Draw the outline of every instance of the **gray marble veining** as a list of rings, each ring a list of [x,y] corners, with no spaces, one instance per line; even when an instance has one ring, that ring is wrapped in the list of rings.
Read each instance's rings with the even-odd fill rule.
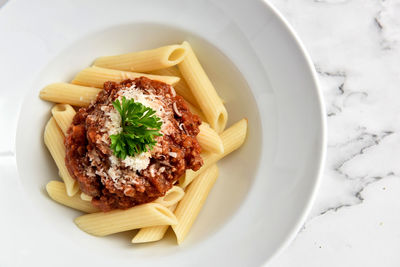
[[[322,183],[317,199],[306,223],[291,246],[271,263],[272,267],[291,266],[400,266],[400,256],[397,252],[400,248],[400,212],[400,165],[398,160],[400,152],[400,54],[400,0],[313,0],[270,0],[283,14],[300,36],[314,61],[324,95],[328,120],[328,155]]]

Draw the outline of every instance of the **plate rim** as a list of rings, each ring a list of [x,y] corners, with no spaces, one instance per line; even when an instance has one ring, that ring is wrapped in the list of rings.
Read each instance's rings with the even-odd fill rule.
[[[318,159],[317,170],[317,174],[315,175],[313,187],[306,203],[306,205],[302,212],[296,224],[293,226],[291,231],[287,234],[286,239],[282,241],[280,246],[276,248],[274,253],[263,263],[265,264],[269,263],[280,255],[294,241],[306,220],[311,210],[316,199],[319,188],[322,180],[323,172],[325,168],[327,147],[327,119],[325,113],[326,108],[322,91],[320,85],[318,75],[311,57],[299,36],[290,23],[278,9],[275,5],[266,0],[261,0],[265,5],[265,6],[271,10],[293,38],[306,62],[309,71],[311,75],[318,101],[321,129],[321,139],[320,156]]]

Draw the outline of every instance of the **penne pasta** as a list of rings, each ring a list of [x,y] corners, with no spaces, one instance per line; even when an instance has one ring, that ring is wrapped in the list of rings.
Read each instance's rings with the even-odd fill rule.
[[[197,134],[197,139],[200,145],[203,150],[208,151],[215,153],[220,154],[224,152],[224,149],[222,141],[220,137],[208,124],[203,122],[199,127],[200,131],[198,135]]]
[[[169,45],[150,50],[147,50],[136,52],[113,56],[107,56],[101,57],[95,60],[94,66],[120,70],[145,72],[149,71],[166,68],[173,66],[181,62],[184,58],[186,54],[186,48],[181,45]]]
[[[66,194],[66,188],[64,183],[59,181],[50,181],[46,186],[46,190],[51,198],[55,201],[61,204],[74,209],[88,213],[99,212],[99,209],[98,209],[91,204],[91,202],[82,200],[79,194],[75,194],[75,195],[71,197]]]
[[[190,111],[194,114],[198,115],[202,121],[203,122],[207,122],[207,120],[202,112],[197,108],[188,102],[186,102],[187,105]]]
[[[64,135],[64,137],[67,133],[68,128],[69,128],[76,113],[72,106],[68,104],[58,104],[53,107],[51,111],[53,116],[57,123],[57,124],[62,131]]]
[[[183,198],[184,194],[185,194],[183,189],[181,187],[177,186],[173,186],[170,190],[169,189],[165,195],[165,196],[159,198],[154,201],[154,203],[158,203],[166,207],[168,207],[172,206],[176,204]]]
[[[218,176],[218,169],[216,164],[214,164],[209,167],[190,184],[187,189],[184,197],[179,203],[174,213],[178,221],[178,224],[171,226],[177,238],[178,244],[181,244],[188,233],[196,218],[203,206],[209,193],[215,182]]]
[[[62,132],[59,128],[53,116],[48,122],[45,128],[44,137],[44,142],[53,158],[59,170],[59,173],[65,184],[67,193],[70,196],[74,196],[78,192],[79,188],[77,183],[70,175],[65,165],[65,153],[64,140],[64,136]]]
[[[50,181],[46,186],[49,197],[62,205],[87,213],[76,218],[74,222],[82,230],[92,235],[103,236],[136,229],[140,229],[132,239],[131,243],[143,243],[161,240],[171,226],[180,245],[185,239],[202,208],[219,174],[217,161],[239,148],[244,142],[247,134],[247,119],[243,119],[226,129],[228,114],[223,102],[203,68],[189,43],[185,41],[181,44],[170,45],[148,50],[112,56],[97,57],[92,66],[79,71],[70,83],[53,83],[43,88],[39,94],[41,99],[55,103],[51,110],[52,116],[45,126],[44,142],[54,160],[63,181]],[[171,85],[176,92],[168,93],[165,85],[145,79],[131,87],[119,87],[114,90],[102,90],[106,81],[118,83],[128,79],[133,79],[144,77]],[[185,138],[188,133],[182,123],[189,126],[197,133],[198,116],[201,120],[197,140],[202,150],[203,166],[197,171],[192,170],[201,160],[197,143],[191,144],[194,139]],[[83,128],[76,128],[76,138],[65,138],[76,115]],[[197,116],[188,116],[184,111],[180,115],[179,108],[187,110],[184,104],[174,102],[170,95],[183,97],[188,109]],[[187,171],[178,181],[173,169],[181,167]],[[126,96],[122,104],[113,102],[121,95]],[[85,192],[97,192],[95,198],[80,191],[80,185]],[[170,184],[164,177],[177,184],[166,191]],[[75,175],[84,179],[79,183],[74,179]],[[174,164],[186,160],[186,166]],[[181,131],[169,130],[178,125]],[[151,151],[153,144],[161,149]],[[104,97],[95,103],[99,94]],[[91,105],[90,109],[77,108]],[[65,161],[72,163],[67,168]],[[74,175],[70,175],[69,170],[74,170]],[[68,153],[66,158],[66,150],[77,153]],[[157,198],[149,203],[139,204]],[[155,151],[161,155],[154,156]]]
[[[226,110],[222,102],[215,89],[201,65],[188,42],[184,42],[183,45],[188,51],[188,52],[184,60],[178,64],[179,69],[182,75],[189,86],[201,109],[211,126],[214,129],[219,133],[223,131],[227,123],[228,115]]]
[[[182,76],[178,68],[174,66],[174,67],[167,68],[153,71],[149,72],[152,74],[160,75],[175,76],[180,78],[179,82],[178,82],[173,86],[177,94],[183,97],[186,101],[191,103],[191,104],[197,108],[199,108],[199,106],[194,96],[186,82],[182,77]]]
[[[91,201],[92,200],[92,196],[90,196],[82,192],[81,192],[80,196],[81,200],[86,201]]]
[[[47,86],[40,91],[40,98],[44,100],[56,103],[61,103],[82,107],[88,106],[91,102],[95,100],[97,96],[101,89],[97,88],[78,85],[66,83],[55,83]],[[186,102],[190,111],[194,114],[198,115],[202,121],[207,121],[203,113],[197,108],[188,102]]]
[[[95,99],[97,95],[100,91],[100,89],[91,87],[86,87],[73,84],[65,83],[54,83],[45,87],[41,90],[39,95],[41,99],[52,102],[57,103],[62,103],[80,107],[87,106],[91,103],[91,101]]]
[[[210,166],[215,163],[219,160],[232,152],[237,149],[243,144],[246,137],[247,131],[247,119],[242,119],[223,132],[220,136],[224,147],[224,152],[221,154],[212,153],[208,152],[202,153],[203,162],[203,166],[197,171],[187,170],[184,176],[181,177],[179,183],[182,188],[184,188],[190,184],[194,179]]]
[[[169,225],[162,225],[160,226],[155,226],[143,228],[138,231],[134,237],[131,242],[134,243],[145,243],[157,241],[161,240],[164,236],[169,227]],[[174,213],[175,207],[176,209],[177,204],[174,205],[169,207],[170,211]]]
[[[158,226],[146,227],[139,230],[132,240],[132,243],[143,243],[157,241],[162,239],[169,227],[169,225],[162,225]],[[175,210],[177,203],[183,198],[184,194],[183,189],[178,186],[174,186],[169,190],[165,196],[158,199],[153,202],[161,204],[166,207],[168,207],[171,212]]]
[[[101,88],[103,88],[104,83],[108,81],[119,82],[128,79],[132,79],[138,78],[143,76],[151,79],[160,81],[169,84],[173,85],[177,83],[180,79],[179,77],[169,76],[163,76],[146,74],[109,69],[97,67],[90,67],[85,69],[78,73],[72,81],[73,84]]]
[[[167,208],[157,203],[149,203],[140,205],[124,210],[113,210],[105,213],[101,212],[84,215],[77,218],[75,220],[76,225],[82,230],[90,234],[97,236],[104,236],[120,232],[141,228],[159,225],[172,225],[177,223],[175,215]]]

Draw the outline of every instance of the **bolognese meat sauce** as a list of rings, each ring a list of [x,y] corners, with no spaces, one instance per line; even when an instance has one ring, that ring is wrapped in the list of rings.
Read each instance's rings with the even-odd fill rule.
[[[182,97],[177,95],[172,87],[165,83],[141,77],[134,80],[126,80],[120,83],[106,82],[103,89],[98,95],[95,101],[88,107],[79,109],[75,116],[65,139],[66,155],[65,161],[70,174],[79,184],[81,191],[91,196],[93,205],[104,211],[115,209],[125,209],[140,204],[150,202],[165,194],[185,171],[187,169],[198,170],[202,165],[202,160],[200,156],[201,149],[196,138],[201,122],[198,116],[191,113]],[[110,147],[111,143],[110,136],[121,131],[121,119],[119,114],[113,106],[111,102],[121,98],[131,99],[155,110],[162,123],[160,132],[162,136],[155,136],[156,144],[152,150],[122,159],[116,157]]]

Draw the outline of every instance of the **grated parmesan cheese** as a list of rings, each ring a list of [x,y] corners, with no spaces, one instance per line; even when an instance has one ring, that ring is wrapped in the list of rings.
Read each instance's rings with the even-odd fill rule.
[[[156,115],[162,120],[161,133],[169,135],[174,129],[173,125],[169,118],[173,115],[173,110],[166,111],[166,104],[162,101],[160,96],[152,94],[145,94],[134,85],[130,87],[120,90],[118,98],[121,102],[123,97],[127,99],[133,99],[137,102],[139,102],[145,106],[151,108],[156,111]],[[127,156],[123,161],[112,154],[109,158],[110,162],[110,167],[107,172],[108,176],[116,183],[121,184],[119,183],[126,184],[130,177],[124,177],[118,167],[122,165],[133,171],[140,171],[145,169],[150,165],[151,152],[147,151],[135,156]],[[107,133],[108,136],[118,134],[122,131],[120,115],[116,109],[111,105],[101,107],[101,109],[104,113],[106,118],[104,126],[101,130],[101,132]],[[176,153],[171,152],[170,156],[176,157]],[[137,181],[132,180],[131,183],[137,183]]]
[[[133,157],[132,156],[128,156],[123,160],[118,159],[116,156],[112,155],[109,158],[111,164],[111,168],[115,166],[120,165],[122,163],[127,167],[134,171],[139,171],[147,168],[150,162],[151,153],[149,152],[144,152],[140,154]]]
[[[111,165],[112,165],[114,166],[119,164],[119,160],[116,156],[112,155],[109,157],[109,158]]]
[[[151,108],[156,111],[156,115],[162,120],[161,133],[166,134],[171,134],[171,130],[173,130],[173,126],[168,118],[171,114],[165,110],[164,103],[161,99],[161,97],[157,95],[151,94],[144,94],[142,90],[137,89],[135,85],[133,85],[130,87],[119,91],[120,95],[118,99],[122,102],[122,97],[124,97],[129,100],[129,99],[133,99],[137,102],[139,102],[145,106]]]
[[[150,162],[151,153],[149,152],[144,152],[140,154],[135,156],[135,157],[128,156],[123,160],[122,161],[126,166],[133,170],[137,170],[139,171],[145,169],[146,169]]]
[[[109,111],[107,111],[106,110],[105,115],[110,118],[110,120],[106,120],[105,125],[105,127],[109,136],[112,135],[118,134],[122,131],[121,122],[121,118],[119,112],[114,109],[109,109]]]
[[[176,158],[177,157],[177,153],[175,152],[168,152],[169,156],[174,157],[172,158]]]

